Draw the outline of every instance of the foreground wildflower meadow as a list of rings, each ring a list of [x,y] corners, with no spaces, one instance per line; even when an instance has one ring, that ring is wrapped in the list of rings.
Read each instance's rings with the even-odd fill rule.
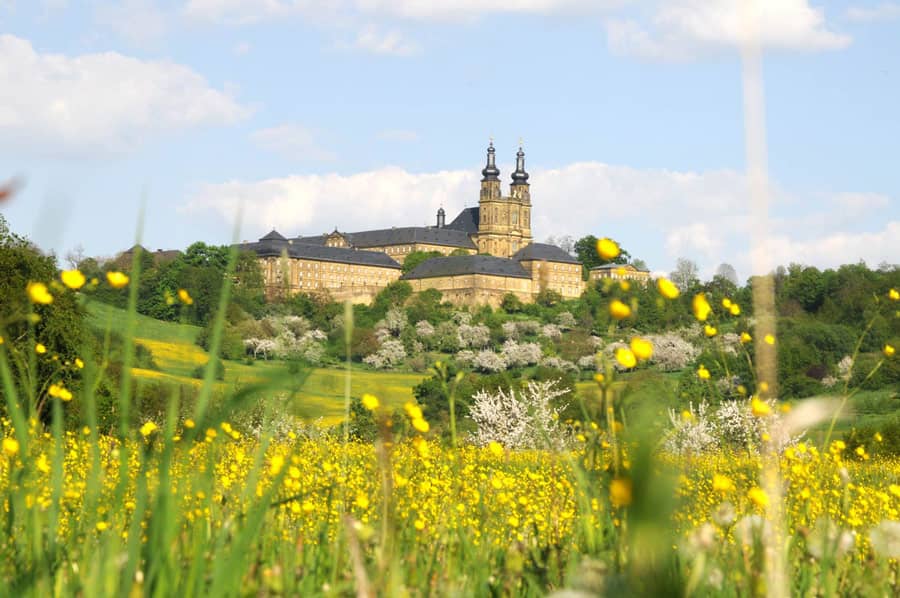
[[[97,386],[105,363],[80,358],[55,365],[45,380],[38,376],[38,363],[57,360],[35,336],[27,356],[7,349],[11,343],[0,343],[0,378],[6,405],[0,425],[0,499],[3,509],[0,543],[0,596],[87,595],[221,596],[232,595],[614,595],[898,595],[900,585],[900,460],[878,456],[879,437],[851,449],[828,432],[822,443],[795,439],[801,428],[836,420],[840,405],[800,404],[791,409],[774,401],[764,364],[778,342],[772,322],[761,317],[745,339],[763,338],[752,357],[760,374],[739,405],[749,418],[766,424],[745,450],[675,453],[665,450],[658,408],[626,404],[617,375],[653,354],[653,344],[636,336],[610,360],[598,359],[599,404],[582,406],[583,418],[567,423],[571,441],[556,450],[510,450],[499,438],[475,445],[457,436],[452,402],[449,438],[436,436],[420,407],[410,401],[394,415],[379,397],[368,393],[361,400],[379,430],[374,444],[351,440],[346,425],[328,432],[284,433],[267,423],[276,419],[278,406],[270,405],[253,431],[223,417],[248,401],[249,391],[241,388],[224,397],[213,396],[214,364],[208,367],[197,402],[186,407],[173,392],[162,421],[133,422],[129,374],[134,355],[134,325],[124,340],[124,380],[117,401],[118,429],[101,431],[97,423]],[[34,306],[47,306],[90,283],[77,271],[66,271],[57,282],[33,281],[24,291]],[[692,307],[711,340],[716,336],[715,308],[700,294]],[[116,272],[100,283],[131,293],[130,317],[134,315],[135,282]],[[609,308],[614,319],[626,318],[638,306],[617,300]],[[679,289],[664,279],[659,282],[660,302],[676,298]],[[711,371],[702,365],[696,372],[698,383],[710,383]],[[63,413],[77,403],[80,420],[74,425]],[[721,317],[741,312],[729,300]],[[687,410],[680,416],[686,425],[697,415]],[[893,359],[894,348],[886,345],[883,359]],[[898,300],[893,288],[882,301]],[[344,413],[349,414],[349,379]]]

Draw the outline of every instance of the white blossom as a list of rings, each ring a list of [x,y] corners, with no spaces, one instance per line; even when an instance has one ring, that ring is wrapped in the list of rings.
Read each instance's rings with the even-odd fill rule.
[[[518,392],[511,388],[507,392],[502,389],[495,392],[482,390],[474,395],[469,415],[478,427],[471,440],[477,445],[483,446],[493,441],[513,449],[525,449],[546,448],[559,449],[565,447],[569,439],[565,429],[560,423],[559,416],[565,406],[553,406],[552,401],[566,394],[569,390],[557,388],[558,380],[540,382],[529,381],[524,389]]]
[[[541,360],[542,354],[541,347],[536,343],[524,343],[520,344],[512,340],[507,340],[503,345],[501,353],[505,361],[509,367],[522,367],[532,365],[537,363]]]
[[[502,356],[490,350],[483,350],[475,354],[472,363],[473,367],[479,370],[493,373],[505,370],[508,366]]]
[[[463,348],[468,348],[479,349],[487,347],[491,343],[490,330],[486,325],[478,325],[460,324],[457,332],[458,338],[459,346]]]
[[[576,326],[577,322],[574,316],[568,311],[564,311],[559,314],[556,319],[556,323],[561,330],[570,330]]]
[[[403,361],[407,355],[402,342],[396,339],[388,339],[383,342],[378,351],[367,356],[362,361],[378,369],[386,369],[394,367]]]
[[[426,320],[422,320],[417,322],[415,326],[416,334],[420,337],[429,337],[433,336],[435,332],[435,328],[431,323]]]

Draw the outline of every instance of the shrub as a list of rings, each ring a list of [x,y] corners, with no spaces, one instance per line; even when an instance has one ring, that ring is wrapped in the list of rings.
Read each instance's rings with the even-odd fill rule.
[[[196,367],[192,372],[192,377],[196,379],[202,379],[206,376],[206,371],[209,366],[209,361],[207,363]],[[224,380],[225,372],[225,367],[221,360],[216,360],[214,379],[217,380]]]

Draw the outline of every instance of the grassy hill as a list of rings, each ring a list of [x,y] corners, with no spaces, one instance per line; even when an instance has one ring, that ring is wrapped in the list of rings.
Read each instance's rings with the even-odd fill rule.
[[[138,380],[152,380],[199,388],[201,381],[192,377],[194,370],[208,361],[209,354],[194,342],[201,330],[198,326],[161,321],[142,315],[136,315],[135,341],[152,352],[154,361],[159,366],[159,370],[135,368],[131,371]],[[314,368],[295,396],[292,407],[295,413],[311,419],[322,418],[330,424],[339,422],[342,417],[346,370],[339,368]],[[365,392],[376,394],[386,405],[400,405],[414,399],[411,389],[425,377],[421,374],[372,371],[354,368],[351,374],[351,396],[359,396]],[[252,365],[225,360],[225,380],[217,383],[217,390],[226,391],[245,384],[262,382],[273,377],[283,377],[285,382],[284,390],[286,394],[294,377],[288,376],[285,364],[279,361],[257,361]],[[101,303],[90,303],[89,308],[89,322],[94,327],[124,334],[127,316],[124,310]]]

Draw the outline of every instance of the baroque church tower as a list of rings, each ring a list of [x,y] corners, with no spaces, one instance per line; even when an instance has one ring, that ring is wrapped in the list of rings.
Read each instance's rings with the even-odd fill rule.
[[[529,176],[524,167],[524,154],[521,145],[517,154],[516,169],[513,174],[509,197],[502,197],[501,192],[500,172],[495,163],[495,150],[491,141],[487,151],[487,163],[482,172],[477,243],[479,253],[486,253],[498,257],[508,258],[524,247],[532,243],[530,187],[527,181]]]

